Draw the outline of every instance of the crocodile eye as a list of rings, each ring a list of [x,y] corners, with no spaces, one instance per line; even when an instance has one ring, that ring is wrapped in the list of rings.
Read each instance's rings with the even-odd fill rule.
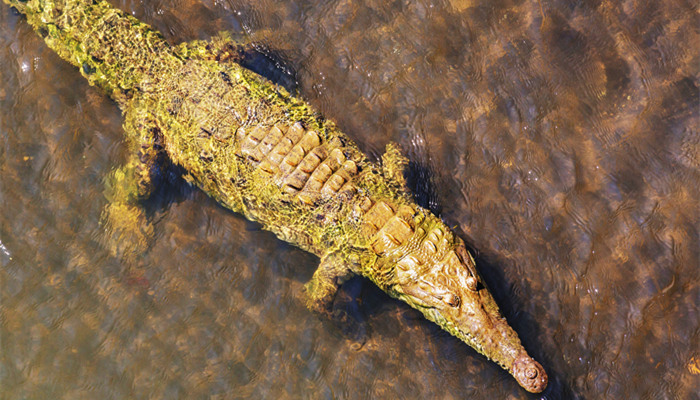
[[[476,278],[472,276],[469,276],[466,280],[466,284],[468,289],[472,291],[476,291],[477,290],[478,282]]]
[[[460,306],[461,302],[459,297],[453,294],[447,294],[443,299],[445,303],[452,307],[456,307],[455,308]]]

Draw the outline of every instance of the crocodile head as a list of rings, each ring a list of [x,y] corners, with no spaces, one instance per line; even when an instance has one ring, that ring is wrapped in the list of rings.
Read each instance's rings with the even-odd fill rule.
[[[424,263],[419,261],[421,255],[410,255],[398,261],[394,272],[396,280],[392,291],[394,295],[422,312],[426,317],[492,360],[496,362],[513,375],[522,387],[530,392],[539,393],[547,386],[548,377],[541,365],[527,354],[515,332],[501,314],[493,298],[476,271],[474,260],[458,238],[456,245],[437,261]]]

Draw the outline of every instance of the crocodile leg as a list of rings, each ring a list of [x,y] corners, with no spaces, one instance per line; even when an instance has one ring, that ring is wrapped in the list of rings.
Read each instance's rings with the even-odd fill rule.
[[[386,145],[386,150],[382,157],[382,170],[384,174],[390,181],[398,185],[405,195],[412,197],[408,188],[406,180],[404,175],[408,167],[409,161],[407,157],[402,153],[398,145],[398,144],[391,142]]]
[[[131,258],[140,254],[147,249],[153,233],[153,227],[139,202],[149,197],[154,188],[153,179],[158,169],[159,160],[164,156],[164,151],[161,146],[158,128],[145,113],[129,112],[138,108],[134,107],[125,111],[126,121],[124,127],[128,135],[129,148],[130,152],[129,158],[125,164],[112,172],[107,179],[105,193],[108,203],[103,212],[102,219],[108,239],[107,247],[114,256]]]
[[[184,58],[213,61],[221,65],[228,65],[235,64],[255,72],[285,88],[289,91],[295,91],[297,86],[296,78],[285,68],[281,67],[279,60],[258,43],[251,41],[250,37],[241,38],[232,36],[229,32],[223,31],[206,40],[198,40],[182,43],[175,47],[175,52],[179,54]],[[226,71],[222,71],[222,78],[230,83],[232,78]],[[276,48],[275,53],[279,52],[281,48]]]
[[[342,257],[338,252],[334,252],[322,257],[321,262],[310,281],[305,286],[306,296],[306,304],[309,309],[319,314],[327,316],[331,316],[334,301],[339,287],[346,281],[354,275],[352,271],[347,265],[347,260]]]
[[[334,302],[340,286],[356,274],[347,263],[347,254],[343,255],[340,250],[323,257],[319,266],[312,278],[305,286],[307,307],[314,312],[328,319],[341,331],[344,336],[353,342],[353,348],[358,349],[367,341],[367,333],[363,316],[359,309],[356,301],[334,307]]]

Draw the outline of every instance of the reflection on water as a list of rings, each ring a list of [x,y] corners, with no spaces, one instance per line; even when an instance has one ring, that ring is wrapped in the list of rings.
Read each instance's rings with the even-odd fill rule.
[[[543,363],[552,380],[544,398],[692,398],[699,390],[700,142],[697,6],[666,0],[658,2],[470,1],[419,2],[343,1],[302,3],[278,1],[235,2],[188,0],[174,3],[121,1],[114,4],[157,26],[172,42],[204,38],[224,29],[242,33],[298,74],[300,92],[375,157],[389,140],[397,141],[412,159],[416,192],[423,203],[437,209],[478,252],[481,271],[531,354]],[[357,296],[370,338],[359,350],[337,328],[305,311],[299,292],[319,260],[281,242],[176,180],[149,203],[157,238],[147,252],[128,264],[110,256],[99,220],[104,204],[104,178],[126,158],[118,109],[48,49],[5,4],[0,9],[0,290],[0,398],[521,398],[527,396],[506,373],[402,304],[396,303],[361,279],[343,293],[348,310]]]

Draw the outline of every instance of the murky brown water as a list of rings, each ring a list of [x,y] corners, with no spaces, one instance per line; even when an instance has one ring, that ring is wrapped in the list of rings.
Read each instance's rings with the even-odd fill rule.
[[[158,27],[173,42],[207,37],[223,29],[245,34],[296,74],[301,94],[346,131],[368,154],[379,155],[387,141],[397,141],[410,156],[416,192],[421,202],[441,212],[478,253],[481,270],[511,323],[550,375],[550,387],[539,398],[692,399],[700,392],[700,62],[700,19],[696,3],[676,1],[504,1],[389,2],[385,1],[251,2],[185,0],[114,3]],[[0,8],[0,297],[0,399],[240,398],[396,398],[481,399],[529,397],[509,375],[402,304],[388,298],[363,280],[352,281],[343,297],[357,297],[370,338],[360,349],[337,328],[305,310],[299,293],[319,260],[283,243],[174,179],[147,204],[154,217],[157,238],[149,251],[128,265],[109,255],[99,220],[104,206],[104,178],[126,158],[118,108],[43,45],[23,20],[3,4]],[[337,305],[352,310],[354,302]]]

